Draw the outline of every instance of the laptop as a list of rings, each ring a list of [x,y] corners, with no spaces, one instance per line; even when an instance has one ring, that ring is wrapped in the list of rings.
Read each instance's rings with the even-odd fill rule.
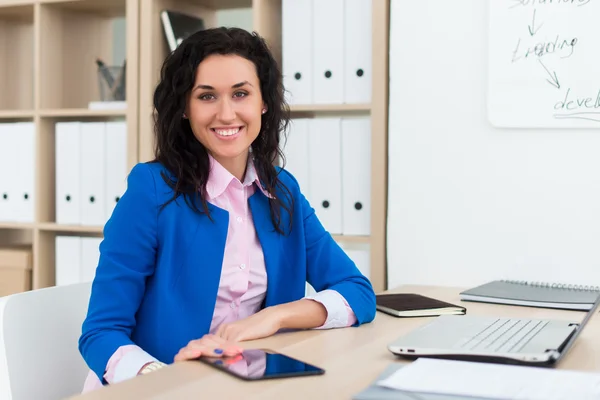
[[[519,319],[466,315],[462,316],[452,315],[444,315],[409,333],[400,337],[388,345],[388,350],[396,355],[412,359],[420,357],[427,357],[536,366],[554,366],[569,350],[600,305],[600,296],[580,323],[547,319]]]

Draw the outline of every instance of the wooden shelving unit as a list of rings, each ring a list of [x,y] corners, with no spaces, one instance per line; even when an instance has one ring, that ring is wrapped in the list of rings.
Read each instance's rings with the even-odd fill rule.
[[[32,110],[0,110],[0,121],[4,122],[14,120],[25,120],[29,119],[30,120],[34,118],[35,112]]]
[[[67,233],[73,233],[89,235],[93,236],[97,235],[102,234],[103,230],[103,226],[88,226],[68,225],[64,225],[52,223],[39,223],[36,228],[40,231],[48,232]]]
[[[0,222],[0,244],[24,243],[33,246],[33,289],[54,285],[55,236],[60,235],[101,236],[103,227],[65,226],[55,224],[55,123],[59,121],[107,121],[117,119],[126,120],[128,135],[128,163],[129,169],[138,162],[138,82],[137,75],[139,38],[138,34],[139,0],[0,0],[0,79],[2,89],[0,93],[0,122],[32,121],[35,125],[36,161],[35,170],[36,192],[35,221],[28,223]],[[90,110],[87,103],[100,100],[95,58],[99,57],[111,63],[113,48],[113,22],[115,18],[125,18],[126,30],[127,88],[127,110]]]
[[[92,110],[84,108],[80,109],[45,109],[39,111],[39,115],[43,117],[69,118],[73,118],[102,117],[127,117],[127,110]]]
[[[216,26],[219,11],[238,8],[251,8],[254,29],[266,39],[281,63],[281,0],[0,0],[0,122],[33,121],[36,127],[36,215],[34,223],[25,224],[0,222],[0,242],[5,236],[23,238],[31,243],[34,252],[33,287],[38,288],[54,285],[54,239],[58,235],[102,236],[102,227],[64,226],[55,224],[55,137],[54,124],[59,121],[104,121],[123,119],[127,121],[128,141],[128,166],[151,159],[153,151],[152,96],[163,60],[168,53],[159,14],[165,8],[183,11],[201,16],[208,27]],[[377,292],[386,288],[385,232],[387,188],[387,132],[388,38],[389,0],[372,0],[372,100],[370,104],[313,105],[292,106],[292,118],[332,115],[370,115],[372,127],[371,160],[371,236],[334,236],[335,240],[344,244],[369,245],[371,280]],[[126,22],[127,110],[90,110],[87,103],[99,100],[97,69],[95,63],[97,57],[110,60],[113,49],[112,24],[115,17],[124,17]]]
[[[295,105],[290,108],[292,118],[296,118],[335,115],[339,116],[362,115],[370,115],[372,128],[371,201],[371,236],[334,236],[335,240],[343,245],[350,244],[368,245],[370,252],[370,278],[376,290],[380,291],[386,289],[386,274],[385,237],[387,186],[387,162],[388,42],[389,0],[372,0],[372,100],[371,104]],[[148,160],[153,157],[152,95],[159,78],[160,67],[168,52],[159,16],[160,10],[167,8],[195,14],[203,18],[207,28],[216,26],[217,14],[220,10],[232,8],[252,8],[253,29],[266,39],[280,65],[282,50],[282,0],[207,0],[189,1],[167,0],[148,0],[140,3],[140,94],[139,98],[140,110],[146,110],[139,114],[140,139],[140,161]]]
[[[314,113],[336,113],[340,114],[347,113],[367,113],[371,111],[371,104],[344,104],[324,105],[320,105],[293,105],[289,108],[292,114],[297,113],[307,112]]]

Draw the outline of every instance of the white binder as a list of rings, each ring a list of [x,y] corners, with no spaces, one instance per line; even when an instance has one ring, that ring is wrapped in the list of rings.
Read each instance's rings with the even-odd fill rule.
[[[56,222],[59,224],[76,225],[81,223],[81,209],[82,205],[81,188],[81,147],[80,122],[58,122],[55,126],[55,151],[56,191]]]
[[[14,204],[15,206],[13,219],[18,222],[31,223],[35,221],[35,171],[36,167],[35,156],[36,149],[35,142],[35,127],[33,122],[21,122],[13,124],[12,128],[13,138],[16,145],[11,150],[18,154],[17,160],[13,167],[18,172],[18,178],[15,183]]]
[[[344,103],[371,103],[372,66],[372,0],[344,0]]]
[[[342,234],[341,176],[341,122],[340,118],[316,118],[311,121],[309,132],[309,170],[310,192],[309,200],[324,228],[332,234]]]
[[[318,104],[342,104],[344,99],[344,0],[313,0],[313,103]],[[298,1],[300,3],[307,3]]]
[[[369,117],[357,117],[355,118],[343,118],[342,123],[342,150],[341,158],[342,171],[343,235],[370,235],[371,209],[371,130]]]
[[[55,282],[57,286],[79,283],[81,280],[80,274],[81,256],[81,238],[76,236],[57,236],[55,240]]]
[[[82,199],[81,214],[81,223],[84,225],[91,225],[100,226],[105,224],[106,220],[105,170],[104,166],[105,158],[105,122],[81,122],[81,195]]]
[[[313,23],[312,0],[282,0],[282,63],[283,83],[286,90],[286,99],[289,105],[306,104],[311,104],[313,100],[312,90],[313,86]]]
[[[299,183],[301,191],[308,199],[310,195],[309,168],[309,148],[308,146],[309,140],[308,136],[310,119],[298,118],[300,119],[291,119],[287,139],[284,144],[284,153],[286,160],[285,170],[289,171]]]
[[[106,123],[106,141],[105,176],[106,194],[105,211],[106,219],[109,219],[117,202],[126,190],[127,166],[127,134],[125,121],[112,121]]]
[[[366,277],[370,279],[370,253],[368,248],[357,248],[348,246],[343,248],[345,252],[354,263],[361,273]]]
[[[16,145],[14,127],[14,123],[0,123],[0,169],[2,172],[2,177],[0,180],[0,221],[15,221],[14,217],[17,206],[17,188],[19,176],[15,173],[15,166],[17,162],[18,154],[15,150]]]
[[[100,256],[99,246],[103,238],[89,237],[81,237],[81,259],[79,275],[80,273],[80,282],[90,282],[94,279]]]

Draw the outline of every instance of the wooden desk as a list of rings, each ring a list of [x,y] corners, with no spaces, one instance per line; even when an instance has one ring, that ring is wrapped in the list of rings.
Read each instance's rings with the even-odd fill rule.
[[[321,331],[314,330],[280,334],[269,338],[243,343],[246,348],[269,348],[326,369],[326,375],[255,382],[245,382],[197,362],[176,363],[156,372],[142,376],[74,398],[79,400],[114,399],[167,399],[171,400],[196,398],[225,399],[241,398],[245,399],[348,399],[371,384],[390,363],[409,363],[396,357],[387,350],[386,346],[399,336],[429,322],[431,318],[398,319],[378,312],[374,322],[360,327]],[[600,370],[600,318],[596,315],[590,322],[568,354],[557,367],[561,369],[584,370]],[[579,322],[586,315],[582,312],[557,310],[466,302],[462,302],[469,314],[562,319]],[[393,291],[418,293],[451,302],[459,303],[459,288],[405,286]]]

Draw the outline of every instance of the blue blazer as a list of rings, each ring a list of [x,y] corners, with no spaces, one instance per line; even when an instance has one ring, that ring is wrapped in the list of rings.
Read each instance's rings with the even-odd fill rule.
[[[229,212],[209,204],[212,222],[207,215],[194,212],[181,197],[160,210],[162,206],[174,193],[159,174],[166,171],[160,163],[143,163],[135,166],[129,175],[127,189],[104,228],[104,238],[100,246],[100,257],[92,287],[88,311],[79,341],[79,349],[84,359],[102,382],[108,360],[121,345],[135,344],[164,363],[171,363],[178,351],[191,340],[200,338],[209,331],[217,297],[228,227]],[[371,284],[323,227],[300,190],[297,182],[289,172],[279,169],[279,178],[292,193],[294,204],[291,233],[284,236],[275,231],[271,220],[268,198],[259,190],[248,200],[258,238],[263,250],[268,280],[265,307],[299,300],[305,296],[305,283],[309,282],[318,291],[334,289],[344,297],[356,315],[357,325],[372,321],[375,315],[375,295]],[[288,227],[289,215],[282,211],[283,226]]]

